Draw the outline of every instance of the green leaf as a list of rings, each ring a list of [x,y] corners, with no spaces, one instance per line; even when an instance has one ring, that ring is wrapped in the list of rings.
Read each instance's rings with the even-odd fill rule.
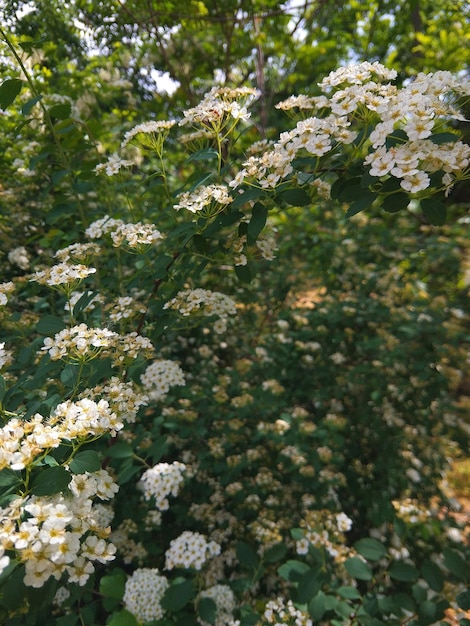
[[[391,565],[389,572],[390,577],[396,580],[407,582],[415,581],[418,578],[419,574],[418,570],[413,566],[409,564],[400,561],[396,561]]]
[[[335,604],[330,608],[334,610],[336,614],[340,616],[348,619],[348,622],[351,615],[351,606],[349,603],[342,601],[338,600],[334,597]]]
[[[372,580],[372,571],[369,565],[362,560],[358,557],[351,557],[346,560],[344,564],[347,571],[352,577],[358,580]]]
[[[91,291],[85,291],[73,307],[73,313],[75,317],[90,304],[93,299],[97,294],[97,292]]]
[[[457,596],[456,600],[459,607],[464,610],[470,610],[470,590],[467,590],[462,592]]]
[[[121,572],[116,574],[103,576],[100,581],[100,585],[99,590],[103,596],[113,598],[119,600],[123,598],[125,589],[126,577],[125,572]]]
[[[423,586],[418,583],[415,583],[412,587],[412,594],[415,601],[419,603],[424,602],[427,598],[428,591]]]
[[[141,467],[134,465],[131,458],[126,458],[124,462],[119,465],[118,483],[121,485],[126,483],[130,481],[133,476],[141,471]]]
[[[23,85],[23,81],[15,78],[11,78],[4,81],[0,86],[0,109],[5,109],[13,102],[20,92]]]
[[[436,606],[431,600],[427,600],[418,605],[419,624],[423,626],[428,626],[431,624],[435,623],[436,611]]]
[[[308,611],[313,620],[318,621],[322,618],[326,610],[326,598],[325,594],[320,590],[317,595],[309,602],[308,607]]]
[[[75,474],[82,474],[88,472],[94,472],[98,471],[101,467],[101,463],[100,458],[97,452],[93,450],[83,450],[85,451],[78,452],[70,463],[70,470]]]
[[[26,52],[30,53],[33,49],[38,48],[42,48],[44,43],[48,41],[46,35],[43,35],[40,39],[36,40],[28,39],[24,39],[19,42],[19,46]]]
[[[267,217],[268,212],[266,207],[260,203],[256,203],[252,210],[252,215],[250,221],[248,225],[248,233],[251,238],[256,239],[263,229],[266,223]]]
[[[42,317],[40,321],[36,324],[36,329],[39,333],[44,334],[54,334],[59,332],[63,330],[66,326],[62,318],[55,316],[51,315],[47,315]]]
[[[41,95],[37,95],[39,96],[34,97],[29,100],[22,106],[21,110],[24,115],[28,115],[35,104],[41,100],[43,96]]]
[[[427,198],[420,201],[421,208],[425,216],[431,224],[438,226],[445,224],[446,218],[447,210],[445,205],[440,201],[434,198]]]
[[[289,560],[280,566],[277,570],[278,573],[282,578],[291,582],[295,582],[299,580],[303,574],[305,574],[310,568],[306,563],[299,561],[293,560]]]
[[[356,542],[354,546],[359,553],[363,556],[370,561],[378,561],[386,555],[386,549],[381,542],[373,538],[363,538]]]
[[[342,586],[337,589],[337,594],[346,599],[361,599],[361,595],[359,591],[354,587],[348,586]]]
[[[73,614],[69,614],[61,617],[56,618],[55,625],[56,626],[75,626],[77,623],[79,618],[78,615]]]
[[[395,213],[407,208],[410,202],[409,196],[404,192],[398,192],[385,197],[381,204],[381,208],[386,211],[390,213]]]
[[[454,143],[460,139],[460,135],[450,132],[440,132],[442,133],[437,133],[430,136],[429,139],[435,144],[439,145],[445,143]]]
[[[305,190],[299,188],[297,189],[290,189],[285,191],[280,194],[280,198],[288,204],[292,206],[299,207],[307,206],[312,203],[312,201],[309,195]]]
[[[188,162],[195,161],[201,161],[214,159],[218,159],[218,152],[212,148],[203,149],[198,151],[193,154],[188,158]]]
[[[251,270],[249,265],[243,265],[245,266],[239,265],[241,266],[235,266],[235,273],[240,282],[245,283],[250,283],[253,277]]]
[[[315,597],[320,590],[323,582],[323,579],[319,570],[311,569],[301,576],[298,581],[298,585],[296,595],[296,601],[301,604],[305,604]]]
[[[305,534],[303,530],[299,528],[295,528],[290,530],[291,537],[295,540],[298,541],[304,538]]]
[[[168,445],[165,439],[160,439],[154,443],[148,448],[146,449],[146,453],[150,456],[154,464],[158,463],[162,457],[168,450]]]
[[[176,578],[167,589],[161,601],[161,606],[166,610],[174,612],[181,610],[194,596],[195,590],[192,581],[182,578]]]
[[[347,202],[345,203],[354,202],[358,198],[363,190],[361,184],[361,178],[357,177],[358,178],[347,179],[341,180],[341,185],[337,195],[337,199],[341,202]],[[338,181],[334,184],[336,185]]]
[[[444,576],[439,566],[435,563],[429,560],[424,560],[421,571],[424,579],[432,590],[438,592],[442,591],[444,584]]]
[[[410,611],[411,613],[416,609],[415,604],[412,597],[406,593],[399,592],[401,593],[396,593],[392,596],[392,600],[395,602],[396,606],[398,606],[406,611]]]
[[[244,542],[238,542],[236,545],[236,550],[237,556],[239,561],[242,566],[248,569],[255,569],[258,567],[260,560],[259,556],[253,547],[248,544]]]
[[[22,482],[18,473],[13,471],[8,468],[4,468],[4,469],[0,471],[0,488],[5,487],[9,487],[18,483]]]
[[[215,624],[216,617],[217,613],[217,606],[213,599],[208,597],[204,597],[199,600],[197,607],[198,612],[198,616],[201,620],[210,624]]]
[[[51,179],[54,184],[55,185],[59,184],[69,173],[69,171],[67,170],[62,169],[51,173]]]
[[[51,467],[40,471],[33,481],[31,488],[32,493],[38,496],[53,495],[65,491],[73,476],[63,467],[59,466],[57,467]]]
[[[233,201],[230,206],[234,209],[244,205],[248,202],[255,200],[266,194],[265,190],[257,188],[249,188],[248,190],[244,190],[243,193],[235,193],[235,197]]]
[[[71,107],[70,103],[60,103],[56,104],[49,108],[48,112],[51,117],[61,120],[64,120],[70,117],[71,113]]]
[[[461,580],[465,581],[469,578],[470,574],[468,566],[466,562],[459,553],[455,550],[448,548],[444,548],[443,551],[444,559],[444,563],[451,573]]]
[[[13,570],[2,585],[1,589],[2,593],[1,603],[8,609],[14,610],[25,606],[25,596],[26,590],[23,581],[25,574],[25,570],[24,565],[21,565]]]
[[[378,196],[378,194],[374,192],[361,190],[360,195],[355,201],[351,204],[346,212],[345,217],[349,218],[357,214],[363,210],[371,206]]]
[[[126,610],[122,610],[112,614],[109,622],[107,622],[107,626],[139,626],[139,623],[133,614]]]
[[[287,546],[283,543],[279,543],[274,545],[266,551],[263,557],[264,562],[269,563],[275,563],[283,559],[287,552]]]

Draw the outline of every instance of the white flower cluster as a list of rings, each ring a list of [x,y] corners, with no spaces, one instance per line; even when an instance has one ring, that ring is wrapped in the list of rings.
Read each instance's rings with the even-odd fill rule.
[[[222,185],[210,185],[198,187],[194,192],[184,192],[179,195],[179,203],[172,206],[177,211],[183,208],[193,213],[203,212],[211,216],[216,214],[225,206],[231,203],[233,199],[230,195],[226,186]]]
[[[89,361],[100,356],[111,356],[114,365],[127,364],[141,355],[145,358],[150,358],[154,352],[154,347],[149,339],[141,336],[134,332],[122,335],[105,328],[89,328],[84,323],[62,330],[53,337],[46,337],[41,351],[47,352],[52,360],[63,360],[74,363],[81,363]]]
[[[197,532],[184,531],[180,536],[170,542],[170,545],[165,554],[165,569],[170,570],[176,568],[193,568],[200,571],[209,558],[219,555],[221,551],[220,545],[212,540],[208,542],[205,536]]]
[[[321,89],[326,90],[331,87],[335,87],[344,83],[351,84],[360,84],[373,78],[379,81],[394,80],[398,73],[394,70],[390,70],[378,62],[361,62],[363,63],[341,67],[337,70],[331,72],[319,85]]]
[[[77,437],[85,438],[91,435],[100,435],[106,432],[114,434],[124,426],[110,409],[108,404],[105,400],[101,400],[97,403],[87,399],[76,402],[68,401],[58,405],[50,418],[46,421],[43,416],[37,413],[28,421],[14,417],[0,429],[0,468],[9,467],[13,470],[22,470],[46,450],[59,446],[62,441],[70,441]]]
[[[300,121],[293,130],[283,133],[274,147],[258,157],[250,157],[229,187],[237,188],[248,175],[262,188],[273,188],[292,172],[292,162],[301,150],[317,157],[327,155],[339,144],[349,144],[357,137],[357,131],[349,127],[356,122],[375,126],[369,137],[370,151],[364,161],[372,177],[394,177],[399,179],[401,188],[409,193],[416,193],[430,187],[432,173],[443,172],[440,183],[447,193],[456,181],[467,177],[470,160],[470,146],[451,137],[433,141],[432,134],[441,132],[446,122],[453,119],[462,120],[462,116],[452,105],[453,95],[470,95],[470,81],[455,78],[450,72],[440,71],[430,74],[419,74],[412,82],[401,89],[381,82],[394,79],[397,73],[377,63],[366,63],[345,67],[333,72],[319,84],[322,89],[333,92],[329,97],[308,98],[300,96],[281,103],[278,107],[288,110],[294,107],[311,108],[312,116]],[[388,141],[392,134],[399,139],[393,142]]]
[[[179,124],[182,125],[190,124],[194,126],[201,125],[205,128],[212,129],[219,131],[228,124],[232,125],[234,121],[249,119],[250,115],[246,107],[260,94],[257,90],[248,87],[234,88],[213,87],[204,97],[200,103],[195,107],[183,112],[184,117]]]
[[[114,559],[115,546],[105,540],[109,530],[100,526],[95,519],[92,498],[96,495],[105,500],[113,497],[118,488],[104,469],[96,473],[74,476],[70,487],[73,495],[33,496],[13,501],[8,509],[0,509],[0,545],[2,550],[16,551],[17,557],[25,566],[24,584],[39,589],[51,576],[59,580],[65,572],[69,581],[83,586],[94,571],[93,562],[105,563]],[[79,490],[73,481],[79,481],[83,484]],[[5,563],[0,561],[0,567]]]
[[[176,121],[149,121],[137,125],[129,131],[125,133],[124,138],[121,144],[121,148],[125,148],[131,140],[139,135],[147,135],[145,134],[156,135],[161,134],[165,136],[170,129],[175,125]],[[144,139],[142,143],[146,144]]]
[[[216,584],[200,593],[199,598],[209,598],[213,600],[216,605],[216,616],[214,626],[226,626],[234,620],[233,613],[236,607],[235,595],[229,586],[224,584]],[[203,626],[209,626],[208,623],[198,618],[199,623]]]
[[[333,514],[327,510],[315,510],[307,512],[306,519],[303,524],[304,528],[304,537],[296,542],[296,548],[297,554],[303,555],[307,554],[310,545],[320,548],[324,547],[332,558],[343,557],[348,548],[344,546],[345,540],[344,533],[349,531],[352,527],[352,521],[345,513]]]
[[[263,616],[267,623],[276,626],[289,626],[294,623],[297,626],[312,626],[313,623],[308,614],[305,613],[298,609],[297,610],[290,599],[286,602],[283,598],[279,597],[274,600],[269,601],[266,605]]]
[[[106,383],[93,388],[84,390],[79,397],[80,399],[93,398],[102,398],[108,402],[110,410],[117,414],[125,423],[134,423],[138,412],[141,406],[147,406],[149,397],[144,394],[136,392],[135,387],[132,381],[125,382],[116,377],[111,377]]]
[[[111,354],[113,365],[129,364],[135,359],[140,356],[146,359],[150,359],[153,355],[155,350],[151,341],[146,337],[141,336],[137,332],[133,331],[133,332],[117,336],[112,347]]]
[[[271,261],[275,259],[275,253],[278,247],[275,236],[277,230],[269,220],[262,232],[257,238],[255,243],[257,250],[263,259],[267,261]],[[247,235],[239,236],[237,232],[227,239],[227,246],[232,252],[234,256],[234,266],[244,266],[249,262],[245,253],[247,246]]]
[[[143,246],[150,245],[163,238],[161,232],[152,224],[145,224],[141,222],[133,223],[125,223],[123,220],[111,218],[107,215],[102,218],[94,222],[86,229],[85,234],[91,239],[101,238],[105,235],[109,234],[112,240],[114,248],[125,244],[132,249],[139,249]]]
[[[70,288],[75,288],[83,279],[96,272],[96,269],[88,267],[82,264],[73,265],[65,262],[53,266],[44,270],[38,271],[31,275],[30,281],[38,282],[40,284],[45,284],[54,287],[61,285],[66,285]]]
[[[124,296],[116,298],[118,299],[110,304],[105,308],[111,320],[116,323],[124,319],[128,319],[137,315],[145,313],[146,309],[145,307],[131,296]]]
[[[152,224],[146,224],[139,222],[134,224],[123,224],[117,227],[114,231],[110,233],[114,248],[115,247],[119,247],[124,243],[133,250],[142,246],[150,245],[163,238],[163,236],[159,230]]]
[[[109,156],[107,162],[98,164],[94,169],[97,175],[103,171],[105,171],[106,175],[110,177],[116,175],[122,168],[129,167],[133,165],[132,161],[126,160],[121,158],[117,153],[113,153],[113,154]]]
[[[118,334],[105,328],[89,328],[83,323],[73,327],[64,329],[56,334],[53,338],[47,336],[44,340],[44,345],[40,350],[48,352],[51,360],[57,360],[62,359],[74,362],[84,362],[96,358],[104,349],[113,346]]]
[[[3,306],[7,304],[8,300],[8,295],[12,293],[15,289],[14,283],[11,281],[8,282],[0,283],[0,306]]]
[[[397,517],[409,524],[416,524],[425,522],[431,515],[430,511],[424,506],[416,500],[410,499],[406,499],[402,500],[396,500],[392,501]]]
[[[186,470],[186,465],[180,462],[176,461],[171,463],[162,462],[147,470],[143,474],[138,484],[139,487],[143,492],[145,500],[155,499],[155,506],[160,512],[169,509],[168,495],[177,496],[179,492],[180,487],[184,480],[184,473]]]
[[[10,419],[7,424],[0,429],[0,469],[8,467],[15,471],[22,470],[47,450],[58,447],[63,441],[70,441],[76,438],[84,439],[109,433],[113,436],[124,427],[121,417],[117,416],[111,409],[108,402],[103,399],[96,402],[88,398],[83,398],[75,402],[68,400],[58,405],[52,414],[47,420],[37,412],[30,420],[15,418]]]
[[[220,318],[213,324],[214,332],[221,333],[226,331],[228,315],[236,315],[236,305],[233,299],[226,295],[218,292],[198,288],[193,290],[185,290],[178,292],[176,296],[164,305],[164,309],[172,309],[178,311],[179,314],[185,317],[190,316],[200,315],[209,317],[214,315]]]
[[[17,265],[20,269],[25,270],[29,268],[30,262],[29,256],[27,251],[24,246],[20,246],[12,249],[8,254],[8,261],[12,264]]]
[[[87,262],[92,257],[97,257],[100,253],[100,247],[94,243],[76,243],[68,246],[57,251],[54,255],[57,258],[62,262],[68,262],[70,261],[74,263],[81,262]]]
[[[61,439],[86,438],[90,436],[96,437],[109,432],[112,436],[116,436],[117,432],[123,428],[124,424],[121,417],[118,417],[111,409],[107,400],[102,399],[97,402],[88,398],[83,398],[74,402],[68,400],[58,405],[49,421],[55,422],[59,421],[57,429],[59,435]]]
[[[162,619],[164,615],[164,610],[161,605],[161,601],[165,592],[169,586],[169,583],[165,576],[161,575],[158,569],[142,568],[134,571],[131,577],[126,580],[123,601],[126,609],[135,616],[139,623],[144,623]]]
[[[184,372],[176,362],[169,360],[156,360],[149,365],[141,376],[141,382],[152,400],[162,400],[169,391],[172,386],[185,386],[185,381]]]

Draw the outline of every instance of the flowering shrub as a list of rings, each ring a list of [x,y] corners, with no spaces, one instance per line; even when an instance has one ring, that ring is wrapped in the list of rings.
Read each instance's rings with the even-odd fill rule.
[[[291,97],[278,106],[301,120],[271,143],[255,144],[248,107],[258,94],[253,88],[213,88],[197,106],[182,113],[180,120],[145,121],[124,132],[105,161],[77,154],[93,152],[70,138],[80,127],[70,110],[42,105],[34,81],[10,41],[9,47],[25,74],[0,85],[0,102],[6,109],[22,91],[22,113],[56,144],[62,170],[50,163],[52,181],[68,201],[49,208],[45,200],[38,235],[31,236],[31,215],[26,210],[17,224],[6,220],[2,227],[14,244],[0,289],[3,339],[0,350],[2,407],[1,450],[0,606],[2,622],[10,625],[50,623],[59,626],[101,623],[117,626],[151,623],[196,625],[325,624],[435,623],[450,609],[468,610],[467,532],[442,514],[439,486],[450,450],[467,443],[468,426],[452,401],[464,368],[458,310],[459,289],[449,296],[453,309],[431,303],[433,272],[410,281],[411,296],[399,282],[405,270],[390,242],[387,213],[403,212],[406,224],[422,213],[431,224],[442,224],[453,185],[470,177],[469,149],[454,128],[457,98],[470,93],[470,84],[445,72],[419,76],[400,90],[391,83],[396,73],[374,62],[339,69],[318,84],[323,95]],[[344,268],[339,286],[327,272],[317,274],[313,307],[287,301],[286,275],[295,271],[282,260],[317,245],[309,236],[310,216],[316,216],[331,268]],[[344,234],[339,210],[351,217],[368,208],[371,219],[356,217],[357,234],[379,218],[387,230],[383,245],[370,237],[368,254],[389,253],[392,265],[380,274],[370,258],[362,266],[360,245]],[[299,233],[285,222],[303,210]],[[326,259],[310,250],[308,259],[320,267]],[[27,179],[42,176],[30,163]],[[332,218],[339,233],[326,227]]]

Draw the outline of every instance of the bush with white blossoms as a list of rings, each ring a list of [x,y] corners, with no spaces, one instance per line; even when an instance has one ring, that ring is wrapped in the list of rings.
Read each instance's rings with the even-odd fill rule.
[[[0,622],[10,626],[67,626],[169,624],[230,626],[374,623],[442,620],[447,609],[467,611],[466,528],[444,514],[443,500],[433,501],[447,458],[465,444],[469,427],[450,399],[464,379],[459,320],[464,279],[452,284],[448,274],[463,275],[459,254],[469,243],[437,236],[429,226],[442,224],[454,189],[470,177],[470,149],[457,128],[464,119],[456,104],[470,93],[470,81],[439,71],[395,86],[396,72],[374,62],[340,68],[313,87],[319,95],[290,96],[276,107],[289,118],[280,134],[262,141],[248,107],[262,94],[250,87],[214,87],[195,105],[171,119],[137,120],[131,109],[120,117],[113,101],[100,112],[100,125],[79,116],[89,96],[78,103],[68,96],[40,97],[40,63],[25,64],[12,42],[6,46],[27,80],[7,77],[0,87],[0,105],[10,109],[0,120],[24,132],[3,159],[23,174],[21,191],[3,182],[0,196],[22,213],[17,223],[5,216],[6,241],[13,243],[0,285],[0,419]],[[40,141],[30,169],[24,157],[32,128]],[[390,224],[406,235],[397,251]],[[110,132],[121,118],[124,127],[118,140]],[[9,106],[17,88],[22,112]],[[291,283],[307,296],[287,295]]]

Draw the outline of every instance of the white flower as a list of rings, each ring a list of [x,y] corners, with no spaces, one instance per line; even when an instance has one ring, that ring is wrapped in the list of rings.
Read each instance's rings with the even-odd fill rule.
[[[410,193],[416,193],[429,187],[430,183],[429,176],[425,172],[419,171],[415,171],[417,172],[411,175],[406,175],[400,183],[400,186],[406,191]]]

